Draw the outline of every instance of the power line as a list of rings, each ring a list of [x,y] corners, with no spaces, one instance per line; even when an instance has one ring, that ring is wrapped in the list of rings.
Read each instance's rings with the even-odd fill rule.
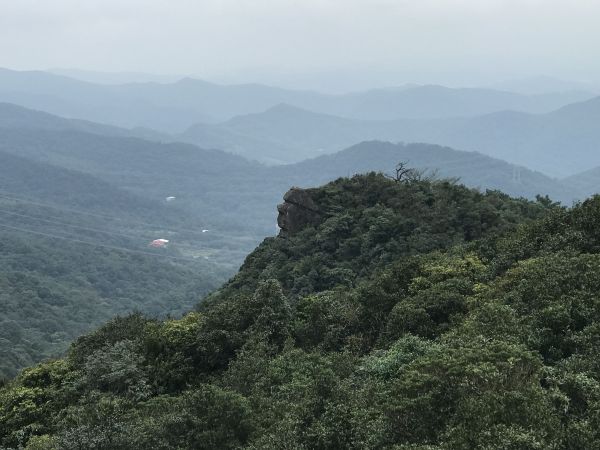
[[[129,249],[121,247],[105,244],[96,243],[73,238],[66,237],[32,230],[15,227],[3,224],[0,224],[0,227],[17,231],[22,233],[26,233],[62,240],[88,245],[115,250],[123,252],[138,254],[163,258],[193,262],[197,262],[197,259],[193,258],[180,257],[169,255],[165,255],[139,250]]]

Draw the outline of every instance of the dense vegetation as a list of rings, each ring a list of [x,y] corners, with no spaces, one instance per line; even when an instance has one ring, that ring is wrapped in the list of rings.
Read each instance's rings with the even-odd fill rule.
[[[140,311],[151,316],[178,316],[192,307],[200,297],[232,274],[234,269],[206,260],[214,254],[206,242],[219,242],[220,236],[205,239],[199,225],[182,221],[186,212],[164,201],[156,201],[119,188],[88,174],[6,153],[0,153],[0,378],[13,376],[21,369],[47,358],[61,355],[72,341],[118,314]],[[165,237],[172,241],[171,247],[154,252],[147,246],[153,239]],[[171,225],[189,226],[189,230],[175,231]],[[220,249],[229,247],[217,244]]]
[[[587,183],[577,184],[573,178],[567,181],[554,179],[543,174],[474,152],[457,151],[451,148],[428,144],[397,144],[379,141],[366,141],[331,155],[325,155],[288,166],[278,168],[278,172],[285,173],[290,181],[299,186],[320,186],[340,176],[377,171],[391,173],[398,161],[408,161],[411,167],[423,170],[430,174],[436,173],[438,177],[458,179],[461,184],[483,190],[498,190],[515,197],[525,197],[534,200],[538,194],[545,195],[570,206],[574,200],[581,200],[587,198],[590,192],[597,192],[586,187]]]
[[[512,195],[533,198],[538,193],[569,203],[576,198],[581,198],[579,191],[548,177],[478,154],[423,144],[397,145],[379,142],[367,142],[353,147],[338,154],[287,166],[267,167],[221,151],[201,149],[187,144],[164,144],[129,137],[106,136],[78,131],[28,130],[0,130],[0,160],[7,160],[7,169],[0,169],[7,178],[0,179],[0,189],[76,207],[88,205],[97,209],[99,205],[118,208],[119,216],[135,209],[149,221],[179,228],[207,228],[213,232],[203,237],[203,244],[213,250],[212,257],[222,263],[239,264],[263,237],[274,233],[273,207],[290,185],[309,187],[326,183],[338,177],[375,170],[389,172],[398,161],[410,161],[414,167],[438,169],[441,177],[459,177],[466,185],[483,189],[499,189]],[[8,158],[15,154],[36,167],[27,169],[23,161],[18,165]],[[167,196],[176,196],[178,201],[168,205],[162,204]]]
[[[307,190],[323,212],[322,225],[316,230],[308,228],[289,239],[269,238],[247,258],[238,275],[220,291],[222,296],[235,291],[255,290],[257,280],[273,278],[279,280],[286,294],[303,295],[343,286],[351,287],[363,278],[403,256],[427,253],[479,238],[490,233],[502,231],[524,220],[537,218],[545,211],[541,204],[512,199],[501,192],[489,191],[484,194],[449,181],[393,183],[380,174],[372,173],[368,175],[339,179],[321,188]]]
[[[115,316],[141,311],[152,317],[178,316],[187,311],[205,294],[216,287],[222,278],[205,263],[165,259],[161,257],[87,245],[14,232],[0,229],[0,378],[16,376],[17,371],[47,358],[60,356],[74,339],[91,330]]]
[[[596,166],[600,97],[555,109],[594,96],[585,92],[527,96],[491,90],[418,86],[333,96],[254,85],[221,86],[187,78],[176,83],[103,86],[37,72],[0,71],[0,99],[112,125],[63,118],[0,102],[0,449],[106,449],[273,448],[516,449],[600,449],[600,302],[597,297],[600,286],[600,197],[566,210],[541,193],[568,204],[598,190],[598,168],[560,180],[512,164],[516,161],[560,177]],[[308,191],[319,208],[319,224],[284,237],[268,238],[247,258],[237,276],[215,291],[263,237],[275,234],[274,205],[289,185],[315,186],[349,174],[391,170],[400,159],[484,191],[470,190],[451,181],[428,181],[419,176],[395,182],[375,173],[341,180]],[[488,155],[425,144],[392,144],[364,139],[437,143],[484,152]],[[148,244],[157,237],[170,239],[168,248],[152,249]],[[253,161],[294,164],[267,167]]]
[[[376,174],[340,180],[310,193],[326,213],[320,224],[289,237],[268,239],[248,257],[238,276],[181,319],[160,321],[136,315],[115,319],[93,333],[76,340],[66,357],[27,369],[0,390],[0,444],[8,448],[46,449],[331,448],[461,449],[588,449],[600,447],[599,304],[600,275],[600,197],[591,199],[567,211],[542,198],[536,203],[516,200],[495,192],[482,194],[448,182],[413,181],[399,184]]]

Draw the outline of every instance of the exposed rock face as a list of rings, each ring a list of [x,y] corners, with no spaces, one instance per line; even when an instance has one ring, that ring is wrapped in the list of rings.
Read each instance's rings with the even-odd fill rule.
[[[280,236],[284,237],[296,233],[309,225],[317,225],[321,216],[318,206],[314,201],[306,190],[298,188],[292,188],[283,196],[284,202],[276,207],[279,213],[277,221],[280,228]]]

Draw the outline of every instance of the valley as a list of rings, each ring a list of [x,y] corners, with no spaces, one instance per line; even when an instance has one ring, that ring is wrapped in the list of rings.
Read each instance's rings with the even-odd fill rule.
[[[0,449],[275,448],[283,435],[290,448],[593,448],[598,442],[595,332],[598,326],[597,230],[600,155],[597,151],[600,98],[593,89],[543,90],[522,89],[413,85],[337,94],[253,84],[219,84],[193,78],[100,83],[111,76],[73,71],[57,73],[0,69]],[[501,425],[490,426],[489,417],[504,417]]]

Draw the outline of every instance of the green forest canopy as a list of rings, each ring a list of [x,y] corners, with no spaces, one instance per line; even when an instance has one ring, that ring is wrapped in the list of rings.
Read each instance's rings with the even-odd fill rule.
[[[339,180],[309,193],[325,213],[320,223],[287,238],[268,238],[247,259],[237,276],[180,320],[157,321],[138,314],[112,320],[98,330],[75,341],[66,357],[27,369],[0,390],[0,444],[8,448],[46,449],[331,448],[458,449],[588,449],[600,447],[600,301],[597,294],[600,288],[600,198],[593,198],[567,211],[542,198],[537,202],[513,199],[498,192],[481,193],[446,181],[397,183],[375,174]]]
[[[0,253],[0,378],[13,376],[21,369],[45,359],[63,354],[74,339],[88,332],[117,315],[124,315],[136,311],[142,311],[150,317],[178,317],[194,306],[201,297],[216,287],[224,275],[202,261],[190,262],[186,260],[168,259],[159,254],[153,256],[148,252],[134,253],[123,250],[70,242],[60,239],[51,240],[35,235],[26,235],[1,228]]]

